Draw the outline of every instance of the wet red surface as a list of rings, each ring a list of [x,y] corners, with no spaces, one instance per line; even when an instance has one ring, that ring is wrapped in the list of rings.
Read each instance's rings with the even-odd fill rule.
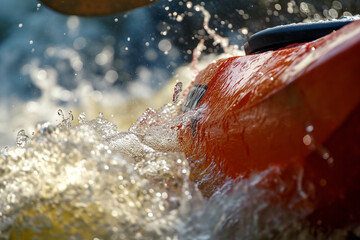
[[[360,219],[360,153],[360,90],[359,63],[357,59],[360,53],[360,22],[355,22],[327,36],[310,43],[295,45],[290,48],[242,57],[223,59],[209,66],[199,74],[193,86],[206,86],[206,91],[199,103],[199,107],[203,109],[196,120],[180,133],[180,141],[187,156],[195,163],[202,159],[201,164],[194,164],[192,179],[197,181],[205,194],[210,196],[214,189],[207,187],[203,176],[210,172],[209,166],[215,163],[215,168],[230,178],[245,177],[273,166],[279,166],[292,178],[286,169],[295,168],[304,169],[302,184],[316,210],[308,218],[312,223],[330,228],[343,226]]]

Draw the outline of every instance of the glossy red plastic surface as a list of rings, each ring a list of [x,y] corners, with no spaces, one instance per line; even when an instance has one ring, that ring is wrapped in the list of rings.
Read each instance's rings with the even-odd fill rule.
[[[311,185],[315,189],[312,200],[317,207],[309,218],[312,222],[321,223],[327,226],[341,226],[360,219],[360,63],[358,59],[360,55],[360,22],[358,21],[318,40],[284,49],[253,55],[223,59],[210,65],[197,76],[194,85],[207,85],[207,90],[199,104],[199,108],[203,109],[196,123],[181,131],[179,139],[186,154],[194,163],[201,159],[206,159],[194,167],[192,176],[193,180],[198,182],[206,195],[211,195],[211,188],[207,187],[202,177],[208,170],[209,165],[215,163],[215,167],[225,175],[232,178],[245,177],[274,165],[285,169],[292,165],[304,169],[303,186]]]

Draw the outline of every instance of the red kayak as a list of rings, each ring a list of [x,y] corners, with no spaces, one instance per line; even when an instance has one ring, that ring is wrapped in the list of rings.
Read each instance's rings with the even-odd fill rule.
[[[274,166],[280,167],[285,179],[291,180],[300,169],[302,178],[300,184],[309,200],[315,206],[313,212],[307,218],[311,223],[332,229],[358,222],[360,218],[360,74],[360,21],[356,21],[313,41],[286,42],[287,34],[279,37],[276,32],[268,34],[263,41],[263,46],[256,46],[260,41],[249,42],[250,55],[219,60],[200,72],[192,86],[182,107],[183,112],[198,110],[199,114],[191,123],[180,130],[179,140],[185,153],[193,164],[191,179],[197,182],[205,195],[210,196],[217,189],[206,180],[215,170],[232,179],[245,178]],[[271,36],[275,39],[274,45],[267,45]],[[283,201],[287,201],[285,193]]]

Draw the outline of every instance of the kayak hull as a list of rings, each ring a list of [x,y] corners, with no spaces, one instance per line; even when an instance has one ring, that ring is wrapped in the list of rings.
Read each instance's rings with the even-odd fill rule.
[[[283,49],[248,56],[223,59],[210,65],[197,76],[191,89],[204,89],[196,104],[190,105],[185,109],[199,112],[197,117],[187,126],[180,131],[179,140],[186,154],[194,164],[192,177],[207,196],[211,196],[216,187],[208,186],[203,177],[215,169],[222,173],[223,178],[244,178],[273,166],[277,166],[284,170],[292,168],[304,170],[302,182],[316,208],[309,218],[311,222],[325,226],[338,227],[360,219],[360,213],[353,204],[359,200],[360,188],[360,146],[360,123],[359,119],[360,91],[359,63],[357,57],[360,53],[360,22],[358,21],[313,42],[293,45]],[[333,209],[337,206],[347,206],[347,210]]]

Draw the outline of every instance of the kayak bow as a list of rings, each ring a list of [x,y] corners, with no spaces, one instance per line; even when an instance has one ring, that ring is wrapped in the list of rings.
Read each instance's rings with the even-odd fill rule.
[[[360,21],[357,21],[312,42],[298,43],[276,50],[252,55],[222,59],[210,65],[198,75],[190,90],[182,107],[182,111],[198,110],[199,114],[192,122],[180,131],[179,140],[186,155],[194,165],[191,177],[196,182],[205,195],[210,196],[216,188],[208,185],[203,175],[209,174],[209,166],[215,164],[216,169],[226,176],[233,178],[246,177],[275,165],[285,172],[290,168],[303,169],[301,183],[315,207],[314,212],[307,218],[310,222],[327,227],[340,227],[360,220],[360,153],[360,87],[358,54],[360,54]]]

